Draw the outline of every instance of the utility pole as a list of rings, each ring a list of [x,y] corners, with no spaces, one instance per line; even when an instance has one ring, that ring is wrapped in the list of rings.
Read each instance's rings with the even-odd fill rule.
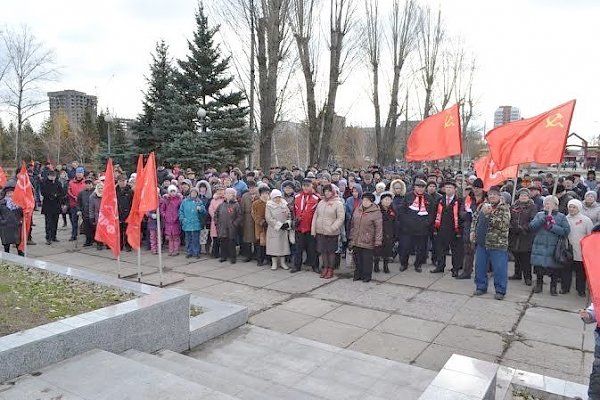
[[[251,136],[254,143],[255,135],[255,118],[254,114],[255,80],[255,62],[254,64],[256,39],[255,32],[255,0],[250,0],[250,15],[251,37],[250,64],[250,75],[249,114],[250,112],[249,127],[251,132]],[[253,151],[249,153],[247,167],[252,168],[253,160]]]

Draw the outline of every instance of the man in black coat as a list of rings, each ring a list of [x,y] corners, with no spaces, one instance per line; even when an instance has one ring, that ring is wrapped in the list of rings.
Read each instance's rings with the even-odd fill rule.
[[[463,267],[464,253],[464,244],[462,236],[463,230],[463,223],[462,214],[463,202],[456,193],[457,188],[455,182],[451,181],[447,181],[444,185],[445,196],[442,196],[437,202],[435,208],[435,214],[433,231],[434,237],[434,246],[436,257],[436,268],[430,273],[443,273],[446,266],[446,249],[450,247],[452,258],[452,276],[457,278],[459,270]]]
[[[126,221],[131,210],[133,195],[133,191],[127,183],[127,177],[123,174],[118,177],[118,184],[116,190],[120,226],[121,244],[121,249],[125,248],[126,251],[131,251],[131,247],[126,239],[126,231],[127,225]]]
[[[77,197],[78,209],[79,209],[78,214],[82,217],[86,240],[83,246],[88,247],[93,245],[93,227],[92,223],[89,218],[90,208],[90,204],[89,200],[90,196],[94,191],[94,181],[90,178],[85,178],[85,189],[79,192]]]
[[[45,217],[45,232],[46,244],[49,245],[53,242],[58,242],[56,236],[59,216],[61,212],[61,205],[65,196],[64,188],[56,179],[56,173],[53,169],[48,172],[47,178],[43,181],[41,193],[43,197],[42,208],[42,213]]]

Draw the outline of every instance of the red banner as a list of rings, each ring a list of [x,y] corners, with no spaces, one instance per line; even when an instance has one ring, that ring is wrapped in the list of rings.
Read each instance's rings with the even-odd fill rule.
[[[589,235],[582,239],[580,243],[581,245],[584,267],[590,290],[593,304],[596,311],[596,316],[600,318],[600,254],[597,249],[600,249],[600,231]]]
[[[461,126],[460,126],[459,103],[452,107],[429,117],[420,122],[412,131],[408,140],[406,157],[407,161],[427,161],[444,159],[462,153]]]
[[[112,159],[109,159],[106,168],[103,195],[101,200],[99,214],[95,236],[95,240],[103,243],[110,247],[115,257],[119,256],[121,251],[120,242],[120,230],[118,213],[118,209]]]
[[[518,165],[512,166],[502,170],[498,170],[494,162],[488,154],[475,161],[474,165],[477,176],[482,179],[484,186],[483,190],[488,191],[492,186],[501,184],[505,181],[516,177],[518,173]]]
[[[143,182],[141,186],[140,202],[139,207],[139,211],[142,215],[147,212],[157,210],[159,206],[158,197],[158,191],[155,155],[153,151],[149,156],[144,169],[143,178]]]
[[[0,188],[2,188],[6,185],[7,181],[7,178],[5,172],[1,166],[0,167]]]
[[[141,239],[141,224],[144,214],[139,212],[139,206],[141,195],[141,185],[144,178],[143,155],[139,154],[136,172],[136,178],[134,190],[134,194],[130,213],[127,219],[127,224],[126,233],[128,242],[134,250],[139,250]]]

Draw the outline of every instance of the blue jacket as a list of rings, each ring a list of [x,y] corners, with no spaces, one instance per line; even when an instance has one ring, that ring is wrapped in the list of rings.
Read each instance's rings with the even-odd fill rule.
[[[182,201],[179,210],[179,218],[183,231],[200,231],[204,224],[204,219],[207,213],[204,203],[199,198],[195,199],[188,197]]]
[[[531,258],[531,265],[552,268],[559,268],[562,266],[554,261],[554,253],[559,237],[568,235],[570,231],[569,225],[565,215],[554,210],[552,214],[556,222],[548,231],[544,227],[546,220],[546,213],[543,211],[537,213],[529,225],[530,230],[535,233],[532,249]]]

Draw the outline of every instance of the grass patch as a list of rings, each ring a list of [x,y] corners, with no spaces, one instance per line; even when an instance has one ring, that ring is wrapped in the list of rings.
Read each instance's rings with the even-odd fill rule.
[[[190,317],[195,317],[201,315],[203,312],[202,308],[192,305],[190,307]]]
[[[20,267],[0,262],[0,336],[3,336],[62,319],[133,299],[136,295],[88,282],[73,279],[48,272],[30,268]]]

